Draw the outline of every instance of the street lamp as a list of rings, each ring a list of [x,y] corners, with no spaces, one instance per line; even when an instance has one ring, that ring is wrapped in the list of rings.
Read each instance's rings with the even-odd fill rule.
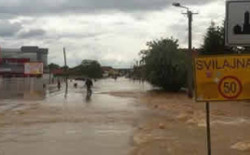
[[[192,22],[193,14],[198,14],[196,13],[192,13],[194,12],[190,11],[188,7],[184,6],[183,6],[179,3],[173,3],[172,5],[176,7],[178,7],[183,8],[187,10],[187,12],[183,14],[186,14],[188,18],[188,47],[189,51],[187,55],[188,55],[188,63],[191,65],[188,65],[187,84],[188,84],[188,97],[192,98],[193,96],[193,83],[192,66]]]
[[[190,11],[188,7],[184,6],[183,6],[179,3],[173,3],[173,6],[178,7],[184,8],[188,11],[184,14],[187,14],[188,19],[188,23],[189,37],[188,35],[189,43],[189,51],[187,55],[188,55],[188,59],[189,63],[188,68],[188,79],[187,77],[188,83],[188,96],[191,97],[193,96],[193,87],[192,68],[193,64],[192,57],[192,20],[193,14],[198,14],[196,13],[192,13],[194,12]],[[207,115],[207,147],[208,155],[211,155],[211,141],[210,132],[209,115],[209,104],[207,101],[206,105]]]
[[[179,7],[184,8],[188,10],[189,10],[189,8],[181,5],[180,3],[173,3],[172,5],[176,7]]]

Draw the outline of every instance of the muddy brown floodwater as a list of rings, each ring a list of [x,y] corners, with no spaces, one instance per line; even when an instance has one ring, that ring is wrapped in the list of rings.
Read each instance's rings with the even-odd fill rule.
[[[64,83],[59,91],[55,85],[50,85],[43,91],[25,91],[25,93],[21,93],[15,90],[12,94],[13,86],[4,85],[5,91],[1,90],[0,111],[0,155],[25,155],[29,154],[34,155],[66,155],[70,154],[79,155],[162,155],[206,155],[205,107],[204,103],[196,103],[186,97],[185,93],[168,93],[155,89],[147,83],[134,82],[124,78],[121,78],[116,81],[112,79],[108,79],[100,80],[94,83],[93,94],[90,99],[86,99],[86,89],[83,82],[77,81],[79,87],[75,88],[73,86],[76,81],[69,82],[69,86],[68,91],[65,91]],[[246,155],[250,154],[250,103],[246,102],[224,102],[220,103],[211,103],[211,125],[212,147],[212,154],[242,155]],[[18,86],[18,90],[22,90],[20,82],[15,82]],[[2,95],[6,93],[12,95]]]

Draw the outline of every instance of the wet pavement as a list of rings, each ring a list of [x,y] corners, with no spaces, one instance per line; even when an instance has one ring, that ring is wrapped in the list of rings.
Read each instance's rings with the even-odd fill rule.
[[[119,80],[107,79],[99,80],[94,83],[93,94],[90,99],[86,99],[86,89],[83,81],[71,81],[67,91],[64,83],[59,91],[55,85],[50,85],[44,90],[39,87],[38,91],[32,87],[33,91],[25,91],[24,95],[14,91],[18,95],[4,96],[0,101],[0,155],[25,155],[29,154],[36,155],[65,155],[72,154],[76,155],[80,154],[93,155],[164,155],[168,154],[173,155],[201,155],[206,154],[206,139],[204,103],[196,103],[186,97],[185,93],[169,93],[158,90],[146,83],[141,83],[122,78],[117,79]],[[245,155],[250,154],[250,102],[224,102],[222,103],[211,103],[211,117],[212,151],[213,154]],[[75,88],[73,86],[77,82],[79,87]]]

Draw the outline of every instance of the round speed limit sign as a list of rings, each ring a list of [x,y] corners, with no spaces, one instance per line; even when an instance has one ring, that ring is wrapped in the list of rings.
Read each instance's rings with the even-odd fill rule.
[[[240,81],[237,77],[231,76],[226,76],[222,78],[219,83],[218,88],[220,93],[224,98],[229,99],[235,99],[241,94],[242,90],[242,85]]]

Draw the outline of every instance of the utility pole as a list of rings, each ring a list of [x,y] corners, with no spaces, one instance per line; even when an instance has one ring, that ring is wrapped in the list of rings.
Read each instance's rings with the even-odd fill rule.
[[[63,50],[64,56],[64,61],[65,71],[66,69],[67,64],[66,55],[66,50],[64,46]]]
[[[65,79],[66,86],[65,93],[65,98],[67,98],[68,88],[68,79],[67,66],[66,52],[65,46],[63,49],[64,59],[64,65]]]
[[[193,97],[193,74],[192,69],[193,71],[192,67],[193,69],[193,63],[192,59],[193,55],[192,52],[193,54],[192,47],[192,25],[193,15],[194,13],[188,10],[187,9],[188,23],[188,41],[189,39],[188,48],[189,52],[188,53],[188,79],[187,77],[188,83],[188,97],[191,98]]]
[[[188,19],[188,50],[187,55],[188,63],[187,72],[188,70],[187,77],[187,85],[188,89],[187,94],[189,98],[192,98],[193,96],[193,60],[192,56],[193,58],[192,43],[192,24],[193,16],[194,14],[198,14],[199,13],[194,13],[191,11],[190,11],[188,7],[184,6],[183,6],[179,3],[173,3],[173,6],[184,8],[188,11],[187,12],[182,14],[184,14],[187,15]]]

